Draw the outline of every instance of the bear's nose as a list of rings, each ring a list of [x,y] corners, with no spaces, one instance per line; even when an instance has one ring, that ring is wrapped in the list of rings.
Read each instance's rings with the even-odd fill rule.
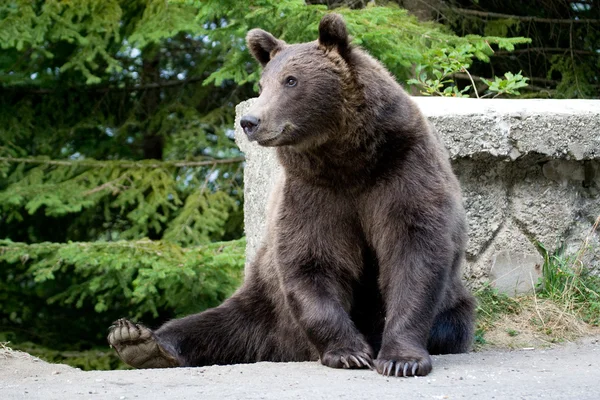
[[[247,136],[251,139],[253,139],[251,137],[257,130],[260,123],[260,120],[255,117],[250,115],[246,115],[241,118],[240,124],[244,131]]]

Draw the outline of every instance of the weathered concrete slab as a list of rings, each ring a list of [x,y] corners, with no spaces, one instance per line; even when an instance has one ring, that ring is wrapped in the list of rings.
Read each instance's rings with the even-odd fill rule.
[[[435,356],[433,373],[425,377],[407,378],[387,378],[369,370],[338,370],[325,367],[317,363],[263,363],[193,368],[117,371],[95,371],[87,372],[40,362],[35,365],[23,359],[0,359],[0,398],[7,400],[29,399],[33,400],[116,399],[175,399],[179,400],[192,399],[265,399],[269,400],[296,399],[354,399],[358,398],[381,399],[560,399],[597,400],[600,380],[600,344],[597,339],[588,339],[584,342],[545,350],[493,351],[455,355]]]
[[[530,290],[540,275],[543,258],[540,253],[540,244],[552,253],[563,247],[574,253],[585,243],[589,243],[583,259],[589,268],[600,270],[600,234],[590,234],[591,227],[600,215],[600,100],[489,100],[416,97],[415,101],[437,130],[448,148],[454,168],[461,182],[470,231],[464,273],[470,285],[476,286],[484,282],[498,283],[503,291],[512,294]],[[268,193],[281,169],[272,150],[248,142],[236,121],[236,140],[247,158],[245,173],[245,223],[248,240],[247,251],[248,260],[252,259],[262,237]],[[253,100],[238,105],[237,118],[244,114]],[[507,275],[506,271],[516,271]]]

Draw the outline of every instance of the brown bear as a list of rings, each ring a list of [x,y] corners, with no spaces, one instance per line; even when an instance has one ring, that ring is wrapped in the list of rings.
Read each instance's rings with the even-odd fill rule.
[[[108,339],[123,360],[134,367],[196,366],[267,361],[303,361],[319,359],[324,365],[336,368],[374,368],[381,374],[399,376],[427,375],[432,369],[431,354],[468,352],[472,341],[474,301],[459,278],[466,238],[465,218],[459,186],[442,143],[414,103],[382,65],[350,42],[345,24],[339,15],[328,14],[320,21],[318,41],[290,45],[257,28],[247,34],[248,49],[264,68],[260,84],[261,94],[240,122],[249,139],[275,148],[285,173],[273,192],[268,213],[267,234],[241,288],[219,307],[169,322],[155,331],[123,319],[112,325]]]

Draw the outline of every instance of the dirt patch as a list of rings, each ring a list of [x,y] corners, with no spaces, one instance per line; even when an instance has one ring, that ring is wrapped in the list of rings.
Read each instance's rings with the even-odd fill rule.
[[[572,342],[580,338],[600,335],[600,327],[595,327],[587,324],[573,314],[562,309],[555,303],[549,300],[540,299],[533,296],[527,296],[516,299],[519,304],[519,309],[516,313],[502,315],[484,332],[485,345],[479,346],[478,350],[494,348],[505,348],[510,349],[547,347],[553,344],[565,342]]]

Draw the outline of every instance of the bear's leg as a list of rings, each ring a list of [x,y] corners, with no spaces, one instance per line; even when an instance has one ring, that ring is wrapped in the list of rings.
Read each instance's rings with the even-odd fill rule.
[[[372,350],[362,334],[357,329],[341,301],[336,298],[336,293],[343,291],[339,282],[319,274],[311,274],[305,282],[297,278],[293,286],[287,288],[287,300],[293,315],[319,353],[321,364],[334,368],[372,368]]]
[[[277,238],[276,245],[278,274],[289,312],[318,352],[322,364],[335,368],[368,368],[372,366],[373,350],[363,335],[358,329],[349,314],[352,308],[354,284],[360,279],[364,261],[363,249],[364,237],[352,203],[345,193],[338,193],[327,188],[307,185],[301,180],[289,180],[283,190],[284,196],[277,215]]]
[[[435,312],[443,303],[450,276],[455,246],[450,236],[430,228],[424,224],[407,226],[400,221],[388,218],[380,223],[377,235],[373,241],[380,268],[380,289],[385,302],[385,312],[386,318],[382,338],[381,348],[375,361],[376,370],[383,375],[405,376],[426,375],[432,370],[432,361],[427,348],[427,342],[435,317]],[[410,220],[415,217],[405,217]]]
[[[303,330],[310,341],[318,351],[322,364],[334,368],[371,368],[373,355],[372,349],[350,318],[349,311],[351,304],[351,285],[349,281],[350,272],[342,270],[334,261],[319,260],[312,258],[300,258],[302,262],[295,262],[298,252],[288,251],[282,251],[282,279],[287,302],[292,315],[297,323]]]
[[[429,278],[424,282],[404,276],[393,279],[384,296],[386,304],[386,319],[382,337],[382,342],[380,350],[375,361],[375,367],[380,374],[391,376],[426,376],[432,369],[432,360],[426,348],[429,331],[433,322],[432,312],[437,302],[436,293],[442,291],[441,285],[436,277]],[[398,279],[405,282],[399,284]],[[408,268],[420,268],[410,266]]]
[[[474,335],[474,312],[475,304],[474,299],[469,294],[460,299],[453,307],[440,313],[437,315],[429,336],[427,347],[430,354],[448,354],[463,353],[469,351],[471,347]]]
[[[286,318],[259,285],[251,283],[238,291],[235,295],[218,307],[196,314],[168,322],[154,332],[147,328],[121,319],[111,327],[108,339],[123,361],[136,368],[154,368],[180,366],[184,367],[220,364],[247,363],[261,361],[304,361],[316,359],[316,353],[304,335],[290,318]]]

